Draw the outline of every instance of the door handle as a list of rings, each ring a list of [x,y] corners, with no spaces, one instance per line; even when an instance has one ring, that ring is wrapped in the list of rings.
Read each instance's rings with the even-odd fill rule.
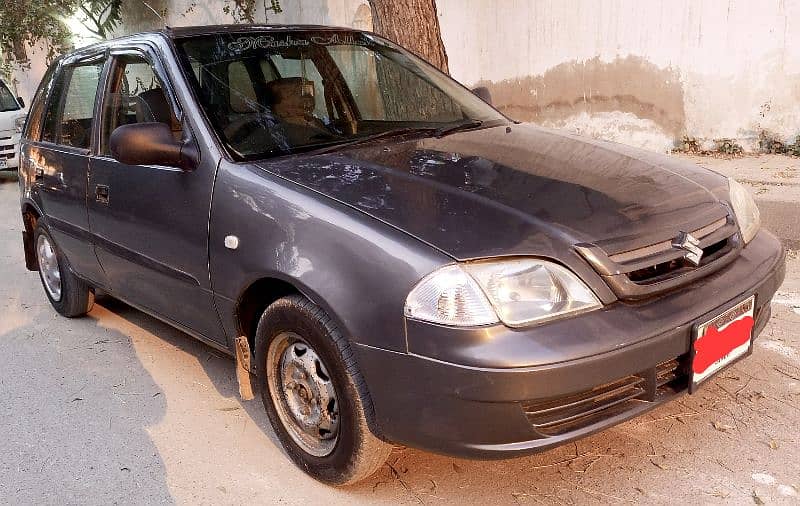
[[[109,204],[109,187],[106,185],[96,185],[95,191],[96,201],[103,204]]]
[[[43,181],[44,171],[42,167],[36,167],[34,173],[34,180],[37,181]]]

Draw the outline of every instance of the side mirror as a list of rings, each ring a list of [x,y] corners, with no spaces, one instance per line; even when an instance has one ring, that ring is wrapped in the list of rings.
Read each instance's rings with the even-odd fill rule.
[[[18,96],[17,99],[17,101],[21,108],[25,109],[25,103],[24,99],[20,96]]]
[[[129,165],[157,165],[180,168],[185,171],[190,171],[196,168],[199,158],[199,152],[195,143],[190,139],[179,141],[174,140],[172,129],[166,124],[158,122],[147,122],[120,126],[113,131],[110,137],[109,146],[113,157],[120,162]]]
[[[490,92],[487,87],[481,86],[482,87],[477,87],[472,90],[473,93],[487,103],[492,105],[492,97]]]

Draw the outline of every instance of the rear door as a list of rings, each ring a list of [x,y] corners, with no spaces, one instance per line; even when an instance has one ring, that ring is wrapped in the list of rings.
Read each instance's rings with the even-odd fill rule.
[[[24,172],[30,174],[33,180],[30,186],[31,197],[39,206],[55,242],[66,256],[73,271],[94,283],[103,284],[104,277],[90,242],[86,204],[87,186],[87,172],[92,143],[97,91],[104,65],[105,53],[78,56],[62,62],[56,70],[44,108],[41,124],[37,121],[22,148]]]
[[[190,121],[182,116],[179,103],[170,85],[169,77],[155,50],[147,45],[112,51],[99,117],[98,152],[90,161],[88,210],[90,226],[97,255],[109,279],[112,293],[129,302],[163,318],[199,337],[226,344],[211,292],[208,265],[208,222],[216,163],[205,151],[201,157],[202,161],[194,171],[187,172],[171,167],[122,164],[113,158],[109,148],[109,136],[120,125],[147,122],[161,122],[169,125],[176,140],[192,135]]]

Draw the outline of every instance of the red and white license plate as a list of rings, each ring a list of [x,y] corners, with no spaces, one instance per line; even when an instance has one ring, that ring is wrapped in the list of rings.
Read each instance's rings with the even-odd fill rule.
[[[692,343],[692,355],[690,392],[696,390],[700,383],[712,376],[728,365],[750,352],[752,344],[752,332],[754,324],[754,310],[755,296],[747,299],[712,319],[695,327]]]

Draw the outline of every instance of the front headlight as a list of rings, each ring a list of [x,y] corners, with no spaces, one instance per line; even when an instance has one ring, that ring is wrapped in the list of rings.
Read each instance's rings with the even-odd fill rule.
[[[410,293],[406,302],[405,313],[408,317],[445,325],[464,326],[488,325],[500,321],[511,327],[518,327],[546,321],[601,307],[601,303],[590,289],[572,272],[554,263],[536,259],[510,259],[485,261],[444,267],[425,277]]]
[[[729,178],[729,187],[730,199],[738,224],[739,228],[745,244],[749,243],[756,235],[760,226],[760,212],[754,200],[746,188],[732,178]]]
[[[17,133],[21,133],[23,131],[26,119],[26,116],[20,116],[15,119],[14,125],[15,123],[15,128]]]

